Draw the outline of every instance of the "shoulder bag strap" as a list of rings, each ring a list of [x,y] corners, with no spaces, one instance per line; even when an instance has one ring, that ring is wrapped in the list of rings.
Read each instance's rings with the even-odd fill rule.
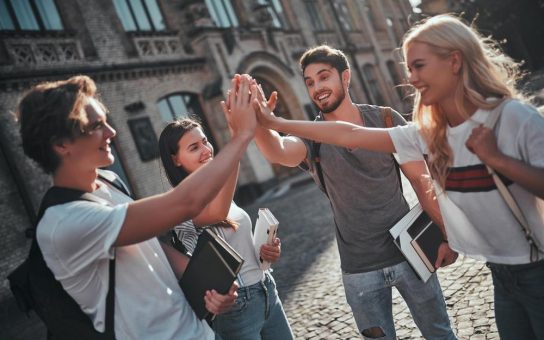
[[[36,228],[40,220],[43,216],[45,212],[49,207],[66,203],[79,200],[91,201],[100,204],[104,201],[91,193],[69,188],[58,187],[54,186],[49,189],[44,196],[41,203],[35,228]],[[115,271],[116,257],[115,257],[109,261],[109,280],[108,291],[106,299],[106,319],[105,332],[106,338],[115,339],[114,321],[115,291]],[[35,237],[35,230],[34,232],[33,246],[38,253],[38,255],[44,262],[43,255]]]
[[[324,193],[328,196],[328,194],[326,186],[324,179],[323,172],[320,161],[320,151],[321,143],[317,142],[312,142],[313,152],[312,161],[316,170],[317,176]]]
[[[395,126],[393,122],[392,111],[391,107],[380,107],[380,112],[386,128],[391,128]],[[392,153],[391,156],[394,162],[398,178],[401,191],[403,194],[403,188],[400,170],[400,166],[395,157],[394,157]]]
[[[318,178],[319,184],[322,190],[328,198],[328,193],[324,179],[323,172],[320,161],[320,154],[321,142],[311,141],[310,140],[312,149],[311,156],[311,160],[310,160],[314,167],[316,171]],[[323,121],[322,114],[317,115],[314,121]]]
[[[486,165],[487,170],[492,177],[499,192],[502,197],[517,221],[523,229],[526,238],[531,248],[531,252],[530,256],[532,262],[538,260],[539,257],[538,252],[543,253],[544,252],[539,246],[533,237],[533,233],[529,226],[528,222],[522,211],[509,190],[495,170]],[[506,99],[494,109],[490,112],[488,117],[484,124],[487,128],[493,129],[503,110],[506,103],[511,100]]]

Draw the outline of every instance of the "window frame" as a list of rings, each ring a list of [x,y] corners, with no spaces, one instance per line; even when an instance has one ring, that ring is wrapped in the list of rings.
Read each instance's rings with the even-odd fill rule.
[[[156,104],[159,109],[159,113],[163,122],[168,123],[179,119],[196,117],[202,126],[203,130],[216,152],[219,150],[218,145],[215,140],[205,117],[201,103],[199,94],[192,92],[183,91],[177,92],[170,93],[160,98],[156,103]],[[186,111],[186,115],[176,116],[175,111],[170,99],[176,96],[180,96],[185,107]],[[168,120],[164,119],[166,114],[161,109],[160,103],[165,100],[169,109],[170,116]],[[190,107],[188,104],[190,102],[184,98],[189,97],[198,105]]]
[[[325,31],[329,28],[327,28],[322,16],[321,12],[320,12],[318,7],[316,1],[312,0],[304,0],[304,4],[310,18],[310,22],[315,31]]]
[[[230,0],[205,0],[205,4],[212,19],[216,27],[223,28],[235,27],[239,27],[239,20]],[[224,20],[226,17],[226,23]],[[219,15],[222,14],[222,16]]]
[[[60,32],[65,31],[65,25],[60,14],[55,0],[49,0],[54,7],[54,13],[58,18],[58,22],[61,28],[47,27],[46,23],[37,3],[37,2],[43,0],[15,0],[19,2],[25,1],[28,5],[36,25],[37,25],[36,29],[29,28],[27,29],[22,28],[21,19],[18,15],[12,3],[14,0],[5,0],[0,0],[3,4],[7,11],[7,16],[11,21],[13,28],[0,28],[0,32]]]
[[[116,13],[122,25],[125,32],[167,32],[168,29],[164,15],[158,2],[158,0],[113,0],[113,5]],[[157,11],[160,16],[159,20],[151,14],[151,10],[148,5],[148,1],[153,1]],[[117,2],[123,2],[126,9],[128,9],[127,18],[121,15],[122,14],[118,9]],[[135,1],[139,2],[143,12],[144,17],[137,15],[132,3]],[[142,26],[144,18],[150,29],[143,28]],[[162,27],[157,27],[157,21],[162,21]],[[129,19],[130,23],[126,22],[125,19]],[[134,29],[128,28],[133,25]]]
[[[271,16],[272,17],[273,27],[276,28],[283,28],[286,26],[285,21],[282,14],[281,17],[279,13],[283,13],[283,7],[280,1],[281,0],[257,0],[257,4],[262,6],[266,6],[267,10]],[[281,11],[278,10],[278,7],[280,7]]]
[[[372,97],[373,104],[379,105],[383,106],[385,103],[385,99],[381,93],[382,88],[376,66],[370,63],[368,63],[363,65],[362,69],[364,78],[368,86],[370,94]],[[366,71],[369,70],[369,72]]]

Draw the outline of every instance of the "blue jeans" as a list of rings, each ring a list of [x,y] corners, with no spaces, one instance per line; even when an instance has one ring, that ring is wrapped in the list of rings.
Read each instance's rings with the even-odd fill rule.
[[[496,324],[499,332],[500,338],[504,340],[515,339],[544,339],[544,260],[541,261],[522,265],[504,265],[487,263],[487,265],[491,270],[494,287]]]
[[[280,301],[274,280],[270,274],[266,272],[264,281],[247,287],[242,287],[237,290],[238,296],[232,309],[228,312],[218,315],[211,325],[216,333],[216,339],[231,340],[244,340],[267,339],[287,340],[293,339],[293,335]]]
[[[419,279],[407,262],[404,261],[395,265],[374,271],[361,273],[343,273],[343,282],[347,300],[352,310],[359,331],[365,339],[396,339],[396,334],[392,310],[392,287],[395,286],[405,300],[415,322],[425,339],[456,339],[451,327],[440,285],[436,275],[432,275],[426,283]],[[374,337],[366,336],[369,329],[381,329],[380,336],[373,335]]]

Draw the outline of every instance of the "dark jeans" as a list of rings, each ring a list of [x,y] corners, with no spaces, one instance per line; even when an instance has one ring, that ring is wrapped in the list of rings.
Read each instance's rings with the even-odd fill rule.
[[[502,340],[519,339],[529,340],[532,339],[544,339],[544,261],[542,260],[537,262],[520,265],[505,265],[488,263],[487,266],[491,269],[494,287],[495,305],[495,312],[496,322],[500,337]]]

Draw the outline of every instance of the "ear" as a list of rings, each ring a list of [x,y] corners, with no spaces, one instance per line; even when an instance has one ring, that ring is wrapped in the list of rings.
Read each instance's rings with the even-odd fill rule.
[[[342,81],[343,85],[347,88],[349,87],[351,75],[351,71],[349,69],[345,69],[347,70],[342,71],[341,78],[342,76]]]
[[[70,143],[67,139],[63,139],[61,140],[56,140],[52,142],[52,148],[55,153],[61,158],[65,157],[69,155],[70,155]]]
[[[177,160],[175,153],[174,155],[171,155],[171,158],[173,163],[176,167],[180,167],[181,166]]]
[[[460,72],[462,68],[463,62],[463,57],[460,51],[453,51],[450,56],[451,67],[452,69],[453,74],[458,75]]]

